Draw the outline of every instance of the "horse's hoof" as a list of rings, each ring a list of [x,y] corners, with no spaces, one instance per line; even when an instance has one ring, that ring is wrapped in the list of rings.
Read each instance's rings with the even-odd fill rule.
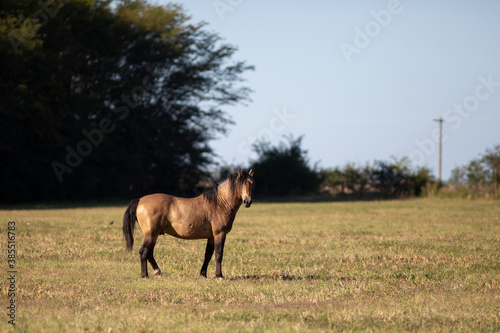
[[[218,277],[217,276],[217,280],[222,281],[224,281],[224,277],[222,276]]]
[[[158,269],[154,270],[154,274],[159,277],[162,275],[161,271],[158,267]]]

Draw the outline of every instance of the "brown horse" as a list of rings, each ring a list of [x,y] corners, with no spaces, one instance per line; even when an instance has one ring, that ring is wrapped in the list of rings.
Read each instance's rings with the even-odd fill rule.
[[[224,244],[226,236],[231,230],[236,214],[242,203],[247,207],[251,206],[254,186],[253,171],[243,172],[240,168],[237,174],[232,174],[226,180],[199,196],[194,198],[182,198],[164,194],[154,194],[145,196],[139,199],[133,199],[125,212],[123,220],[123,233],[125,237],[127,249],[131,252],[133,245],[133,235],[136,219],[144,234],[144,240],[140,252],[142,277],[148,277],[147,266],[148,260],[157,276],[162,274],[153,256],[154,246],[159,235],[168,234],[183,239],[208,239],[206,248],[205,257],[201,270],[200,275],[206,278],[207,267],[215,249],[216,265],[216,278],[223,279],[221,268]]]

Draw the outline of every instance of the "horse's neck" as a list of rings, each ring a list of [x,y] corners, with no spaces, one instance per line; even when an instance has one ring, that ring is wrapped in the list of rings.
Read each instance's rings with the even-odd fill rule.
[[[231,210],[234,209],[238,209],[242,202],[242,198],[232,192],[230,186],[230,181],[228,180],[219,185],[217,199],[217,205],[219,208]]]

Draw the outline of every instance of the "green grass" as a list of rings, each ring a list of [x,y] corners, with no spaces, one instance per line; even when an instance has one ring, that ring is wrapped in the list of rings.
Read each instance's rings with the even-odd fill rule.
[[[500,331],[500,204],[495,201],[481,201],[414,199],[415,200],[332,203],[256,203],[249,209],[241,209],[226,242],[223,265],[226,281],[215,280],[214,260],[210,263],[207,280],[198,277],[206,241],[185,241],[161,235],[154,253],[164,275],[160,278],[141,279],[138,252],[143,234],[138,227],[133,253],[126,252],[121,230],[121,219],[125,206],[57,209],[0,210],[0,221],[3,273],[7,275],[6,253],[7,221],[16,221],[18,282],[16,331],[41,332],[45,331],[218,332],[232,331],[251,332],[274,331],[278,332],[357,331]],[[3,313],[7,303],[7,285],[2,277]],[[0,331],[12,330],[5,314],[0,322]]]

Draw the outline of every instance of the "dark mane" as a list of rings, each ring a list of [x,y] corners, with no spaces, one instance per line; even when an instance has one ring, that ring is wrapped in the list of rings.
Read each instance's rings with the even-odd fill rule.
[[[207,191],[202,194],[205,200],[210,203],[215,202],[216,202],[217,197],[218,193],[218,188],[219,184],[215,184],[214,186],[210,187]]]
[[[218,190],[219,185],[225,182],[225,181],[229,181],[230,189],[231,194],[232,194],[236,191],[237,185],[242,185],[248,176],[248,172],[243,172],[241,177],[239,179],[237,178],[238,174],[236,173],[231,174],[224,180],[219,183],[218,183],[211,187],[205,192],[202,194],[205,200],[210,203],[215,203],[217,202]]]

